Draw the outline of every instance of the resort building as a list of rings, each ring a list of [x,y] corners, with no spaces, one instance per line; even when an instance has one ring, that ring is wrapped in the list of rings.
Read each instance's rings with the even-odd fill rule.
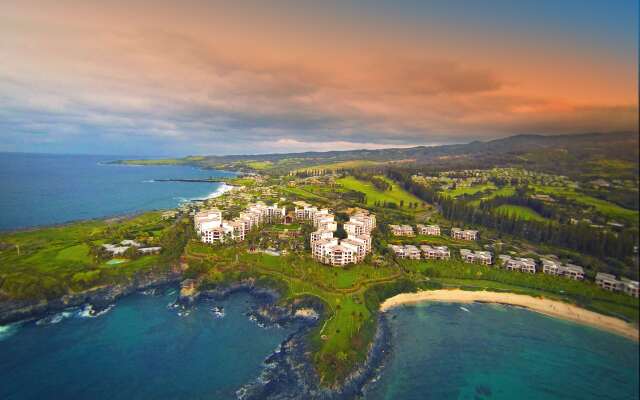
[[[317,226],[319,221],[323,219],[331,218],[332,219],[334,218],[333,214],[327,209],[322,209],[317,211],[316,211],[311,219],[313,222],[313,226]]]
[[[420,248],[425,259],[447,260],[450,259],[450,251],[447,246],[439,246],[421,245]]]
[[[615,292],[622,290],[623,288],[622,282],[616,279],[614,275],[606,273],[599,272],[596,274],[595,281],[596,285],[603,289],[608,291]]]
[[[476,230],[462,230],[455,227],[451,229],[451,236],[453,239],[462,240],[466,240],[470,241],[473,240],[477,240],[478,235],[478,231]]]
[[[340,266],[363,261],[367,254],[371,253],[371,245],[372,243],[370,234],[375,226],[375,216],[365,213],[360,213],[353,216],[343,225],[348,238],[340,240],[332,236],[337,229],[337,225],[333,214],[325,209],[315,212],[312,218],[315,225],[318,229],[310,234],[310,240],[313,258],[320,262],[335,266]]]
[[[559,267],[562,265],[558,262],[553,260],[545,259],[541,259],[542,266],[543,268],[543,272],[544,274],[555,275],[559,275]]]
[[[407,259],[416,260],[422,259],[421,258],[421,251],[416,246],[412,245],[405,245],[405,255]]]
[[[351,220],[345,223],[344,222],[343,227],[345,231],[348,235],[361,235],[365,233],[365,227],[363,222],[355,220]]]
[[[437,225],[428,225],[426,226],[422,224],[418,224],[417,227],[418,234],[422,235],[439,236],[441,233],[440,227]]]
[[[317,230],[319,231],[312,232],[310,235],[310,243],[312,247],[314,243],[324,239],[329,239],[333,238],[333,233],[335,232],[328,230]]]
[[[503,267],[508,270],[534,274],[536,273],[536,262],[531,258],[520,258],[522,257],[512,258],[507,255],[502,255],[498,257],[503,261]]]
[[[318,210],[317,207],[309,205],[305,202],[294,202],[297,207],[294,208],[294,214],[296,219],[301,221],[308,220],[313,220],[315,214]]]
[[[263,203],[260,202],[248,205],[246,210],[240,213],[239,217],[232,220],[223,220],[221,211],[217,208],[201,211],[194,215],[194,226],[196,231],[202,242],[211,244],[218,242],[222,243],[226,240],[244,240],[247,232],[256,227],[264,223],[282,223],[286,214],[286,207],[280,207],[276,204],[268,206]]]
[[[144,255],[153,254],[157,254],[161,252],[162,248],[163,247],[156,246],[154,247],[144,247],[138,248],[138,252],[139,252]]]
[[[356,262],[356,255],[354,250],[347,247],[343,245],[336,245],[329,248],[324,256],[324,263],[334,266],[342,266]]]
[[[577,265],[569,264],[558,267],[558,275],[565,277],[569,279],[578,280],[584,280],[584,271],[582,267]]]
[[[102,246],[107,252],[111,254],[111,256],[116,256],[123,255],[129,248],[129,246],[120,246],[112,244],[103,244]]]
[[[124,255],[130,248],[136,248],[139,253],[145,255],[151,254],[155,254],[159,253],[162,249],[162,247],[141,247],[143,245],[133,240],[123,240],[118,244],[103,244],[102,246],[112,257]]]
[[[638,298],[639,296],[640,289],[640,285],[638,281],[628,280],[630,279],[625,278],[621,278],[622,286],[623,284],[623,289],[622,289],[625,294]]]
[[[404,245],[399,245],[389,244],[388,246],[394,253],[397,258],[401,258],[402,259],[406,258],[406,254]]]
[[[461,249],[460,252],[461,259],[465,262],[470,263],[474,263],[484,265],[492,265],[492,254],[487,251],[472,251],[468,249]]]
[[[577,265],[569,264],[564,265],[555,259],[541,259],[543,273],[546,274],[560,276],[570,279],[577,280],[584,280],[584,271],[582,267]]]
[[[414,232],[413,228],[409,225],[388,225],[391,230],[391,231],[394,236],[414,236]]]
[[[376,226],[376,219],[375,215],[365,211],[361,211],[351,216],[349,222],[355,223],[359,223],[363,224],[363,233],[370,235],[373,230]]]

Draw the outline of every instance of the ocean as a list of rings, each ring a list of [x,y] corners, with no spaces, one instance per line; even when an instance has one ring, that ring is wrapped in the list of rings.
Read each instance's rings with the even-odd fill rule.
[[[119,158],[115,156],[61,155],[9,153],[0,153],[0,230],[6,230],[63,223],[75,220],[98,218],[156,209],[173,208],[185,200],[203,198],[213,195],[224,186],[220,183],[158,182],[157,179],[203,178],[235,176],[232,172],[207,170],[186,166],[133,166],[105,164]]]
[[[164,289],[155,295],[134,294],[119,301],[113,309],[97,317],[88,317],[80,308],[60,313],[42,323],[30,322],[0,328],[0,398],[10,400],[57,398],[72,399],[234,399],[239,388],[258,377],[263,367],[263,362],[296,326],[261,328],[244,314],[256,303],[249,294],[234,294],[225,301],[200,303],[189,315],[179,315],[178,311],[167,307],[176,297],[175,289]],[[379,378],[367,387],[365,400],[486,399],[638,399],[638,343],[588,327],[544,316],[522,309],[507,306],[482,304],[465,305],[426,303],[392,310],[390,323],[393,334],[391,355]],[[225,316],[217,319],[211,311],[214,306],[224,306]]]
[[[96,318],[79,309],[68,310],[44,321],[0,326],[0,399],[233,399],[236,390],[259,376],[264,360],[294,328],[261,328],[244,314],[255,302],[248,294],[237,294],[217,304],[225,308],[225,317],[216,319],[211,310],[213,303],[200,303],[188,316],[166,307],[176,298],[175,290],[167,289],[156,295],[134,294],[118,301],[114,308]],[[391,355],[379,378],[366,388],[366,400],[452,399],[638,399],[638,343],[608,333],[512,307],[482,304],[463,305],[428,303],[392,310],[390,323],[393,334]],[[114,157],[0,154],[0,229],[15,229],[175,206],[186,199],[207,197],[220,190],[221,184],[154,182],[163,178],[203,178],[233,174],[178,166],[156,167],[133,167],[103,164]]]
[[[69,310],[44,323],[29,322],[0,329],[0,399],[8,400],[41,399],[91,399],[95,400],[138,399],[206,399],[211,400],[236,398],[235,391],[260,375],[264,359],[271,354],[294,328],[262,328],[248,318],[245,314],[255,302],[250,295],[239,293],[224,301],[200,303],[189,315],[180,316],[178,310],[166,307],[176,299],[176,289],[162,289],[157,295],[135,294],[120,300],[113,309],[98,317],[88,317],[79,309]],[[224,318],[216,317],[211,310],[215,306],[223,306]]]
[[[393,349],[380,378],[368,388],[366,398],[371,400],[510,399],[582,399],[639,399],[639,343],[600,330],[549,317],[519,308],[501,305],[479,304],[464,305],[440,303],[423,303],[393,310],[390,315]]]

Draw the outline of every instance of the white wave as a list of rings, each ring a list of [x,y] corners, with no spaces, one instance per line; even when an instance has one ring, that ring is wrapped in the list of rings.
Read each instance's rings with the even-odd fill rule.
[[[93,308],[91,304],[87,304],[86,306],[77,313],[77,316],[81,318],[95,318],[103,315],[107,313],[113,309],[115,305],[110,305],[104,309],[100,311],[96,312]]]
[[[143,180],[142,183],[153,183],[157,182],[153,179],[148,179],[150,180]]]
[[[64,320],[73,316],[75,312],[69,311],[62,311],[64,312],[57,313],[53,315],[45,317],[36,321],[36,325],[42,325],[57,324]]]
[[[464,311],[470,313],[470,309],[469,311],[467,308],[460,306],[459,308]]]
[[[233,186],[227,184],[223,182],[220,187],[219,187],[213,192],[209,194],[206,198],[209,199],[216,198],[233,189]]]
[[[0,325],[0,341],[7,339],[15,334],[18,330],[21,323],[22,322],[18,322],[16,323],[5,325]]]

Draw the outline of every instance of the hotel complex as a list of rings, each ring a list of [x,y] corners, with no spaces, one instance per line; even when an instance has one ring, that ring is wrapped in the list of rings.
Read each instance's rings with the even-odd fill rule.
[[[195,229],[202,242],[207,243],[222,243],[228,240],[243,241],[246,233],[255,227],[265,223],[280,223],[284,218],[286,211],[284,207],[279,207],[275,204],[271,206],[258,202],[251,205],[236,218],[230,221],[222,219],[222,212],[216,208],[198,212],[194,217],[194,223]]]
[[[310,234],[310,242],[313,258],[322,263],[334,266],[341,266],[361,262],[371,251],[371,233],[376,225],[375,215],[364,212],[359,212],[351,216],[349,221],[344,223],[343,227],[347,235],[347,239],[339,239],[334,237],[334,233],[337,229],[337,224],[332,213],[326,209],[318,209],[307,204],[298,204],[302,208],[295,208],[295,216],[302,220],[312,220],[316,230]]]

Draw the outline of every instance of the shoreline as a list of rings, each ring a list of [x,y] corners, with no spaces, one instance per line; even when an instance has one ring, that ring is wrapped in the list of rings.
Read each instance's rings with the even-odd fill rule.
[[[421,291],[414,293],[403,293],[387,299],[380,305],[380,312],[385,313],[394,308],[404,305],[411,305],[419,303],[432,301],[437,302],[462,303],[471,303],[476,302],[500,304],[522,307],[532,311],[552,317],[570,321],[589,326],[625,337],[638,342],[640,338],[640,333],[637,327],[621,319],[597,313],[575,305],[555,300],[511,293],[484,291],[466,291],[459,289],[442,289],[436,290]]]

